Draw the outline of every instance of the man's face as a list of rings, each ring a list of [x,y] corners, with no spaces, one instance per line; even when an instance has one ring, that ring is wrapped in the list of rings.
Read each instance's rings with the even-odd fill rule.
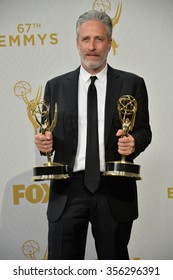
[[[95,74],[102,70],[106,64],[107,57],[111,47],[111,39],[108,39],[108,32],[107,28],[104,24],[97,20],[89,20],[89,21],[82,23],[79,29],[79,32],[77,38],[77,44],[79,52],[79,54],[81,58],[81,63],[85,70],[92,74],[95,73]]]

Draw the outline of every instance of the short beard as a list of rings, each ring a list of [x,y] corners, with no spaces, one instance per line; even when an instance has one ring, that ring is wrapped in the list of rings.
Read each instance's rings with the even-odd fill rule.
[[[85,58],[82,56],[80,56],[81,58],[82,63],[88,68],[91,69],[96,69],[98,68],[106,62],[107,56],[106,54],[106,56],[101,59],[101,60],[97,62],[93,62],[89,61]]]
[[[92,69],[96,69],[100,67],[103,63],[101,62],[90,62],[85,59],[82,59],[83,64],[86,65],[87,68]]]

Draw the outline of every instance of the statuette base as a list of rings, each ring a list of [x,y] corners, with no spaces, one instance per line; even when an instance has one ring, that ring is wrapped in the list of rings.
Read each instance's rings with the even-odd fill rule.
[[[65,165],[58,163],[52,163],[49,162],[40,166],[37,166],[33,168],[33,174],[32,181],[39,181],[50,180],[54,179],[57,180],[64,179],[68,179],[69,177],[68,173],[68,169],[67,165]]]
[[[140,175],[140,166],[136,164],[130,163],[132,162],[122,161],[110,161],[106,163],[106,171],[102,174],[105,176],[119,176],[132,178],[136,180],[140,180],[142,179]]]

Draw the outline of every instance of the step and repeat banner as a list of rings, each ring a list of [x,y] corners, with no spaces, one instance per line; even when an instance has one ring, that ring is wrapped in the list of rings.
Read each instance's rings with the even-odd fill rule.
[[[108,61],[112,67],[136,73],[144,78],[148,89],[151,125],[153,133],[153,141],[146,151],[137,158],[136,163],[141,165],[141,173],[143,180],[138,182],[139,218],[135,221],[129,246],[130,259],[157,260],[173,260],[173,153],[172,149],[173,125],[172,111],[173,97],[173,38],[172,34],[173,26],[173,0],[106,0],[102,1],[94,0],[0,0],[0,125],[1,130],[0,147],[0,260],[6,260],[47,259],[47,221],[46,214],[49,191],[49,181],[33,182],[32,175],[33,167],[47,161],[45,157],[41,157],[34,144],[34,134],[36,128],[29,113],[29,106],[35,106],[35,102],[43,92],[47,80],[59,75],[77,68],[80,62],[76,45],[76,38],[75,27],[78,16],[84,12],[93,9],[105,11],[109,14],[113,22],[113,42]],[[93,239],[89,228],[86,253],[86,259],[91,260],[97,258],[95,251]]]

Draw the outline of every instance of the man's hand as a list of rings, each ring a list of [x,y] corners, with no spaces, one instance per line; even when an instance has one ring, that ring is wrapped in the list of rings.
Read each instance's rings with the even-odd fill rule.
[[[39,133],[35,135],[35,141],[34,141],[39,151],[45,153],[51,152],[53,149],[53,140],[52,133],[50,131],[46,131],[46,133],[45,134]]]
[[[120,136],[120,137],[118,141],[118,152],[122,155],[127,156],[134,152],[135,146],[135,141],[133,137],[129,134],[127,135],[129,136],[124,136],[124,130],[120,129],[119,129],[116,134],[116,136]]]

